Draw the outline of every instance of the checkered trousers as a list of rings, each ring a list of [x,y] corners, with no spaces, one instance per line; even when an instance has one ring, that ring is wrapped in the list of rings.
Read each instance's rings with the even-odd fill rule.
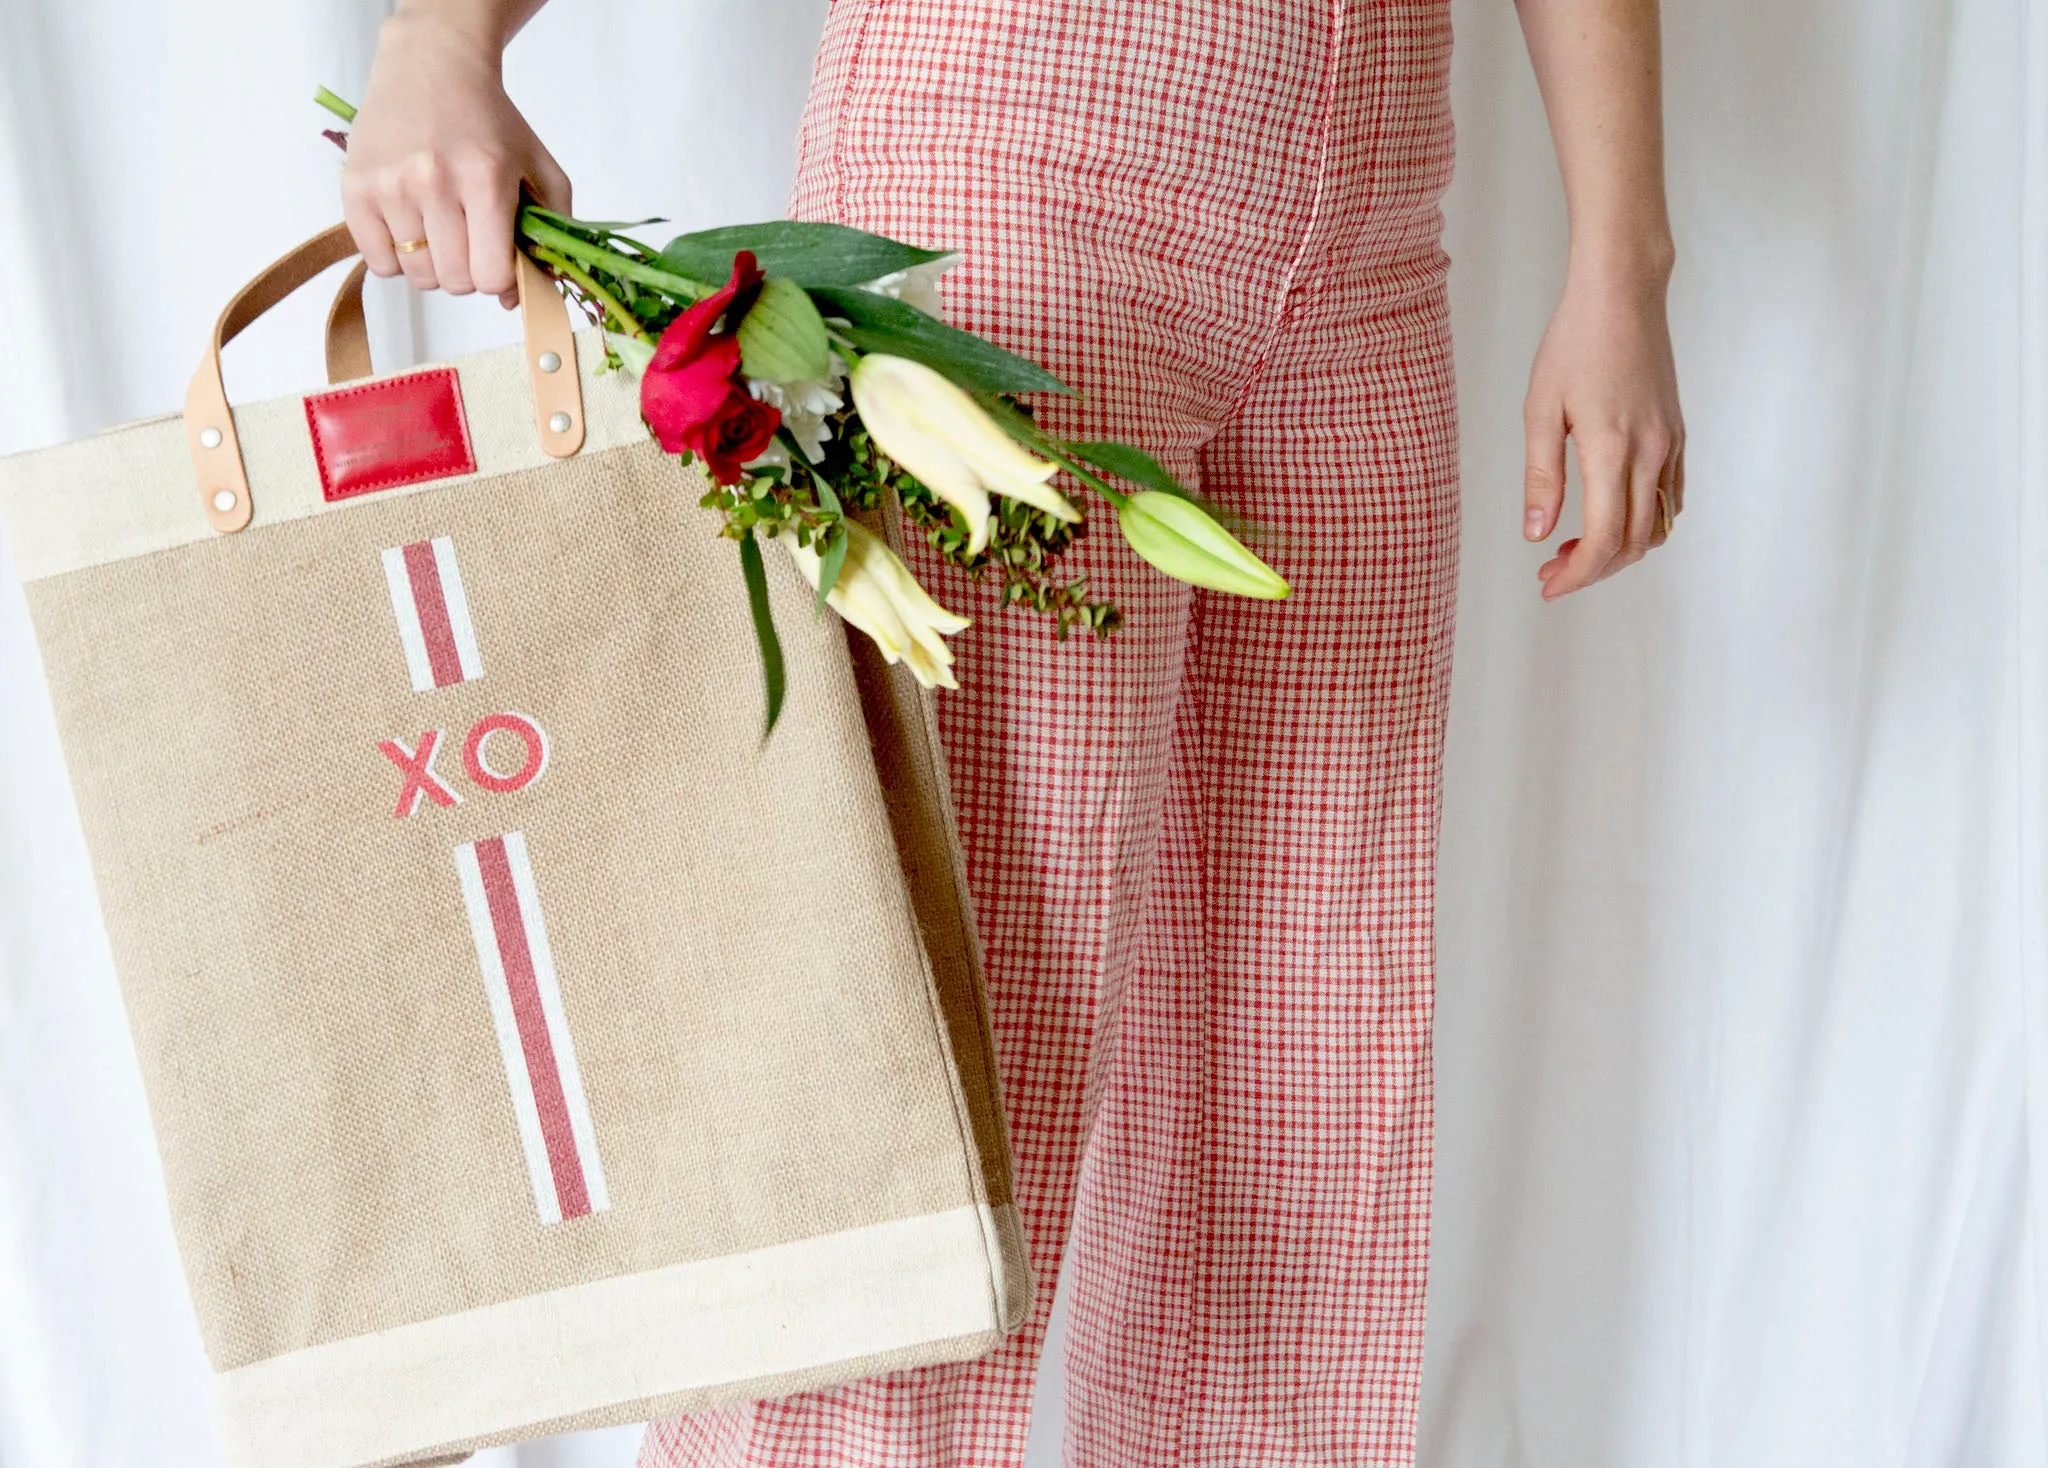
[[[914,569],[975,626],[956,640],[964,689],[938,700],[988,965],[1001,1074],[1039,1289],[1032,1323],[987,1359],[656,1424],[642,1467],[1017,1465],[1023,1452],[1037,1356],[1063,1251],[1074,1270],[1067,1461],[1085,1468],[1398,1464],[1411,1460],[1421,1353],[1431,1155],[1432,888],[1456,540],[1454,406],[1438,202],[1450,165],[1448,0],[837,0],[816,71],[793,211],[966,253],[946,287],[955,320],[1046,363],[1083,396],[1040,403],[1055,429],[1140,443],[1240,516],[1295,594],[1277,605],[1188,590],[1134,560],[1103,504],[1069,563],[1125,608],[1127,626],[1110,641],[1056,643],[1044,626],[914,545]]]

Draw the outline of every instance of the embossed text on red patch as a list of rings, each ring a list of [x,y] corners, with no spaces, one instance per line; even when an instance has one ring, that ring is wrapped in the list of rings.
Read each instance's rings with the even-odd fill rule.
[[[306,397],[304,402],[325,500],[336,501],[366,493],[475,471],[475,466],[455,369],[436,368],[365,384],[347,386]]]

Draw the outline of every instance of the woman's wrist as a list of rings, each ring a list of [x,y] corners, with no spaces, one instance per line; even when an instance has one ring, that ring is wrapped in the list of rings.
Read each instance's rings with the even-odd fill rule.
[[[507,14],[509,7],[497,0],[402,0],[384,26],[384,36],[408,45],[425,45],[456,50],[496,68],[524,15]]]
[[[1663,294],[1675,269],[1676,247],[1668,227],[1659,225],[1651,227],[1625,227],[1601,230],[1573,230],[1569,253],[1568,280],[1614,289]]]

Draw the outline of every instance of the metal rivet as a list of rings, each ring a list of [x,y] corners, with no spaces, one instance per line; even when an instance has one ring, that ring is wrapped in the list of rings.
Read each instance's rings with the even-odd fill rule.
[[[237,496],[234,490],[225,488],[216,492],[211,500],[215,511],[225,514],[233,510],[237,503]]]
[[[562,359],[558,354],[552,351],[545,351],[537,358],[537,365],[543,373],[553,373],[558,371],[562,364]]]
[[[572,420],[569,414],[565,412],[556,412],[548,419],[548,426],[555,433],[567,433],[572,425]]]
[[[223,440],[222,432],[216,427],[207,427],[200,432],[199,439],[200,443],[208,449],[219,447]]]

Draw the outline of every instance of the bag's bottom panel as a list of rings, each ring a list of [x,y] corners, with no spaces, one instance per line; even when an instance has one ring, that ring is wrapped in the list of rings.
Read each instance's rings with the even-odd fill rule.
[[[587,1284],[301,1350],[216,1376],[227,1462],[237,1468],[372,1468],[448,1459],[479,1448],[575,1428],[644,1420],[728,1401],[770,1397],[983,1353],[1014,1325],[1014,1291],[1007,1276],[1023,1268],[1014,1210],[968,1206]]]

